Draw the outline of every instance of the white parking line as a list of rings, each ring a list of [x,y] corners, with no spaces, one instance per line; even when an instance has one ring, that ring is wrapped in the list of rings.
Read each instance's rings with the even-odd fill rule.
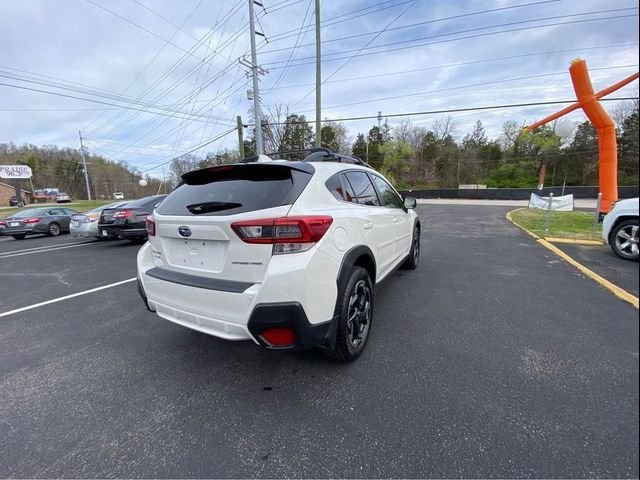
[[[58,247],[61,246],[75,245],[87,243],[91,243],[93,241],[88,239],[83,239],[83,240],[53,244],[39,246],[37,247],[25,248],[17,250],[10,251],[4,252],[0,252],[0,254],[5,253],[7,254],[12,253],[17,253],[22,252],[39,250]]]
[[[18,256],[39,253],[43,253],[63,249],[81,247],[79,246],[91,245],[99,242],[90,241],[88,242],[79,242],[68,244],[63,244],[54,246],[42,247],[35,247],[31,249],[22,250],[0,253],[0,259],[4,258],[8,258]]]
[[[18,313],[54,303],[85,295],[114,287],[135,281],[136,281],[136,277],[134,277],[129,279],[94,288],[87,290],[64,296],[27,306],[1,313],[0,312],[0,317],[3,317]]]

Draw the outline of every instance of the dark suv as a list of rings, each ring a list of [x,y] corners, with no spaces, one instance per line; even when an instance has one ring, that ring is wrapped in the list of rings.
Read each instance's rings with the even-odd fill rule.
[[[105,209],[101,214],[98,225],[99,233],[101,238],[108,239],[121,238],[136,242],[141,241],[147,238],[147,232],[145,226],[145,220],[167,195],[155,195],[136,200],[129,203],[122,207],[114,209]]]

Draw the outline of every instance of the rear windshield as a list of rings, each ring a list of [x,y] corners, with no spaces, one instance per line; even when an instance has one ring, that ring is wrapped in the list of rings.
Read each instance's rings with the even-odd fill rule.
[[[125,205],[127,209],[143,208],[152,206],[156,203],[161,201],[163,197],[162,195],[158,195],[160,196],[145,197],[141,199],[130,202]],[[124,208],[124,205],[118,208]]]
[[[22,218],[45,215],[44,214],[46,209],[26,209],[11,215],[11,216],[15,218]]]
[[[312,174],[280,165],[255,164],[248,164],[218,167],[191,172],[183,177],[185,182],[170,194],[157,209],[158,214],[169,215],[187,215],[210,216],[230,215],[291,204],[295,201],[311,179]]]

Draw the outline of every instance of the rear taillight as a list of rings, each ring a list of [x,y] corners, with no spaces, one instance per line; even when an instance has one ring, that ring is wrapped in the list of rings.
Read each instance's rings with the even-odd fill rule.
[[[291,217],[272,218],[237,222],[230,225],[243,242],[257,244],[273,244],[273,254],[293,253],[308,250],[312,245],[320,240],[328,230],[333,222],[333,218],[329,216],[297,216]]]
[[[99,217],[95,214],[89,214],[85,216],[83,220],[84,223],[91,223],[97,221]]]
[[[145,226],[148,236],[155,236],[156,234],[156,229],[154,217],[152,215],[148,215],[145,219]]]
[[[33,224],[38,223],[41,219],[41,217],[34,217],[26,219],[22,222],[25,224]]]
[[[126,209],[128,210],[123,210],[117,211],[114,213],[113,218],[124,219],[129,218],[133,214],[132,210]]]

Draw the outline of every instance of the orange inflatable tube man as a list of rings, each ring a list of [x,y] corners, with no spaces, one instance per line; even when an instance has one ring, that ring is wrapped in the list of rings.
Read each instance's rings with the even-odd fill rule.
[[[636,73],[617,83],[595,94],[585,60],[578,59],[571,63],[569,70],[575,93],[578,101],[570,106],[527,127],[527,131],[531,131],[572,111],[582,108],[587,117],[596,129],[599,143],[599,187],[602,197],[600,212],[607,213],[618,198],[617,177],[617,145],[615,123],[598,100],[637,79],[640,74]]]

